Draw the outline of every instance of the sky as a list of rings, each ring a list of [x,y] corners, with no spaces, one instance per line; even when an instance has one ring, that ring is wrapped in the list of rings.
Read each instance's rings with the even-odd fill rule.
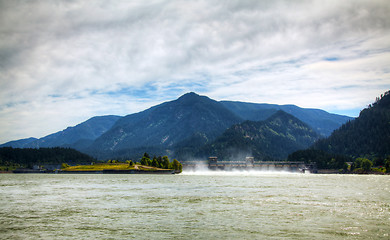
[[[390,88],[390,1],[370,0],[284,1],[240,0],[234,1],[192,0],[128,0],[48,1],[0,0],[0,143],[28,137],[42,137],[82,122],[94,116],[109,115],[125,115],[141,111],[159,103],[176,99],[183,94],[191,91],[218,100],[230,100],[259,103],[292,104],[306,108],[318,108],[334,113],[356,117],[361,110]]]

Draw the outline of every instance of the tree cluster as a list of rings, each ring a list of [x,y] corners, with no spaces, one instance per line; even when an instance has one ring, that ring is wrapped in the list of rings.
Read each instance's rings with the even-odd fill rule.
[[[155,156],[151,159],[148,153],[144,153],[144,154],[140,161],[141,165],[150,166],[158,168],[167,169],[173,169],[176,171],[181,172],[182,170],[182,165],[179,161],[175,159],[171,162],[170,162],[168,157],[166,156],[160,157],[162,156],[157,157]]]
[[[352,162],[353,160],[352,158],[344,155],[333,154],[320,150],[312,149],[308,149],[306,150],[300,150],[293,153],[288,156],[288,161],[303,161],[306,163],[316,163],[318,168],[321,169],[340,169],[344,168],[345,163],[348,162]]]
[[[380,158],[376,158],[372,161],[367,158],[362,158],[360,157],[355,159],[349,156],[329,153],[321,150],[311,149],[307,149],[294,152],[288,156],[288,161],[303,161],[306,163],[316,163],[319,169],[340,169],[344,173],[368,173],[373,171],[375,172],[390,173],[390,155],[385,159]]]
[[[373,165],[372,161],[366,158],[357,158],[352,164],[350,168],[350,171],[355,171],[357,169],[361,169],[366,173],[370,171]]]

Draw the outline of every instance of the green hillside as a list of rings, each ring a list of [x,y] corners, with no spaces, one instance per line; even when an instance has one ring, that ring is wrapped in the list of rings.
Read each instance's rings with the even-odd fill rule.
[[[334,131],[330,137],[318,141],[313,147],[313,148],[336,154],[342,154],[353,157],[384,158],[390,155],[390,91],[388,91],[365,109],[362,110],[358,118],[343,125],[338,129]]]
[[[251,121],[246,121],[240,124],[236,124],[227,130],[218,138],[212,143],[202,148],[198,155],[201,156],[213,155],[226,160],[235,160],[244,158],[246,156],[253,156],[257,160],[269,160],[284,159],[291,153],[297,150],[307,148],[316,140],[320,137],[313,129],[293,116],[282,111],[278,111],[266,120],[257,122]]]

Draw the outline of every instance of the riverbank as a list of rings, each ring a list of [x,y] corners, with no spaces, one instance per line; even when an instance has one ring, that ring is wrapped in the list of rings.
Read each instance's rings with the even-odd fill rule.
[[[172,169],[165,169],[154,167],[137,164],[131,165],[127,163],[95,163],[97,164],[70,166],[66,165],[59,169],[47,170],[49,169],[17,169],[11,172],[8,171],[7,173],[24,174],[28,174],[32,173],[37,174],[44,174],[42,173],[51,174],[174,174],[179,172]]]
[[[163,170],[135,170],[137,169],[129,170],[113,170],[91,171],[87,171],[83,170],[79,171],[63,171],[59,170],[53,171],[44,171],[28,169],[16,169],[18,170],[4,172],[6,171],[4,171],[0,172],[0,174],[175,174],[179,173],[174,171],[176,170],[167,169]]]
[[[180,172],[178,172],[172,169],[164,169],[153,167],[141,165],[135,165],[131,167],[127,164],[121,163],[110,164],[102,163],[90,165],[85,165],[71,166],[63,169],[49,170],[25,169],[17,169],[13,171],[0,171],[0,174],[176,174]],[[342,172],[341,170],[333,169],[319,169],[318,171],[311,174],[333,174],[356,175],[390,175],[389,173],[374,171],[365,172],[361,171],[347,172]]]
[[[370,171],[366,172],[362,171],[356,171],[350,172],[352,171],[345,172],[339,171],[341,170],[333,169],[319,169],[316,174],[338,174],[355,175],[390,175],[389,173],[382,172],[378,171]]]
[[[175,171],[170,169],[166,170],[138,170],[134,169],[132,170],[112,170],[92,171],[61,171],[55,172],[58,174],[175,174]]]

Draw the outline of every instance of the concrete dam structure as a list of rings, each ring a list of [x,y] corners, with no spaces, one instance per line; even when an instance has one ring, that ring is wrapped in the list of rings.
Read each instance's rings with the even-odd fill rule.
[[[220,160],[216,157],[209,157],[207,162],[193,161],[189,161],[183,162],[183,168],[188,169],[195,169],[200,166],[206,167],[210,170],[227,170],[225,171],[234,170],[245,170],[268,171],[283,171],[300,172],[304,173],[307,172],[315,173],[317,172],[317,168],[315,163],[308,164],[301,161],[287,162],[289,161],[255,161],[253,157],[246,157],[245,160],[232,161]]]

